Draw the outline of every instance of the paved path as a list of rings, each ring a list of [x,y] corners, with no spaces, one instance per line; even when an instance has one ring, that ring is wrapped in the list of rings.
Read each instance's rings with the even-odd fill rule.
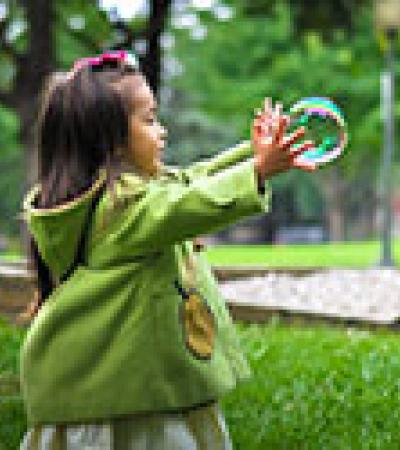
[[[287,316],[300,315],[307,318],[325,318],[348,322],[360,322],[381,325],[400,325],[400,271],[395,269],[363,269],[359,270],[341,269],[272,269],[256,267],[252,268],[246,267],[239,268],[213,267],[219,282],[220,290],[230,307],[234,318],[253,321],[264,320],[273,312],[283,313]],[[7,264],[0,265],[0,312],[14,322],[16,314],[24,309],[32,294],[32,286],[23,263],[13,265]],[[246,277],[234,280],[235,276]]]
[[[240,280],[226,281],[220,283],[220,291],[229,304],[239,307],[251,307],[268,310],[283,310],[327,317],[338,318],[381,324],[396,324],[400,316],[400,271],[393,269],[366,269],[360,270],[336,269],[318,272],[301,277],[287,274],[275,273]]]

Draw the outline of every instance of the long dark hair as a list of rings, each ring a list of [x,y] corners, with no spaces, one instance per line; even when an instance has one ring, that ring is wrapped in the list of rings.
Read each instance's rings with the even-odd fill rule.
[[[96,66],[87,65],[74,73],[55,73],[49,77],[39,98],[40,106],[35,127],[35,145],[38,163],[38,181],[42,188],[34,206],[41,208],[50,208],[76,197],[89,188],[97,178],[101,167],[106,169],[106,187],[110,189],[111,195],[114,196],[114,183],[120,174],[123,166],[120,151],[127,148],[129,139],[129,116],[133,111],[134,88],[131,83],[125,83],[127,76],[144,77],[137,69],[122,61],[106,61]],[[30,235],[28,249],[28,259],[30,268],[36,276],[37,283],[34,300],[29,304],[22,318],[32,319],[46,299],[44,293],[52,291],[53,283],[50,272],[41,257],[34,239]]]

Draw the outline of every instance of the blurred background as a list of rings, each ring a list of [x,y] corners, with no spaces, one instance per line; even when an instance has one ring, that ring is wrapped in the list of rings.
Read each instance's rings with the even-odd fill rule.
[[[328,96],[342,108],[349,125],[350,143],[343,158],[337,163],[312,174],[294,170],[273,179],[272,209],[268,215],[252,217],[205,239],[210,243],[262,244],[323,243],[338,241],[376,241],[380,239],[383,217],[383,181],[382,154],[384,130],[382,115],[381,80],[388,43],[383,32],[376,31],[376,15],[372,0],[333,0],[324,2],[317,0],[98,0],[1,0],[0,5],[0,247],[3,253],[22,254],[23,227],[19,215],[23,193],[36,181],[32,128],[36,115],[38,94],[47,75],[54,70],[68,70],[77,58],[119,48],[133,49],[140,58],[142,67],[159,99],[161,120],[169,128],[169,143],[163,159],[166,164],[185,166],[213,155],[249,137],[254,108],[260,107],[265,96],[282,101],[286,109],[303,96]],[[395,151],[389,167],[393,182],[391,188],[392,234],[395,239],[400,235],[400,209],[399,154]],[[395,117],[400,113],[400,104],[395,103]],[[395,59],[394,69],[397,74],[399,65]],[[398,43],[397,34],[393,40],[395,49]]]

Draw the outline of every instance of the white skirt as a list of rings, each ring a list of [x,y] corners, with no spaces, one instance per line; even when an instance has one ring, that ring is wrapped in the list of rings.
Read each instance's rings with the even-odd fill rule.
[[[26,432],[20,446],[20,450],[232,450],[232,445],[223,415],[217,403],[177,413],[137,415],[100,422],[81,424],[59,424],[35,426]]]

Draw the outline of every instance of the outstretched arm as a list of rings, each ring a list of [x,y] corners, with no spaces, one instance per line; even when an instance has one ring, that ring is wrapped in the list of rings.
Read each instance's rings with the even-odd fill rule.
[[[108,231],[108,235],[119,245],[126,247],[129,252],[152,251],[196,236],[216,232],[243,218],[269,211],[269,190],[261,194],[266,181],[274,175],[298,166],[294,158],[313,144],[309,142],[293,148],[291,147],[304,133],[304,129],[299,129],[288,137],[283,136],[288,122],[287,117],[280,114],[280,110],[277,106],[274,111],[260,116],[253,124],[252,143],[235,149],[232,153],[227,152],[207,163],[198,164],[185,169],[174,168],[170,175],[154,179],[143,185],[141,191],[127,198],[126,208],[121,214]],[[234,164],[246,155],[254,156]],[[301,167],[306,171],[314,168]]]

